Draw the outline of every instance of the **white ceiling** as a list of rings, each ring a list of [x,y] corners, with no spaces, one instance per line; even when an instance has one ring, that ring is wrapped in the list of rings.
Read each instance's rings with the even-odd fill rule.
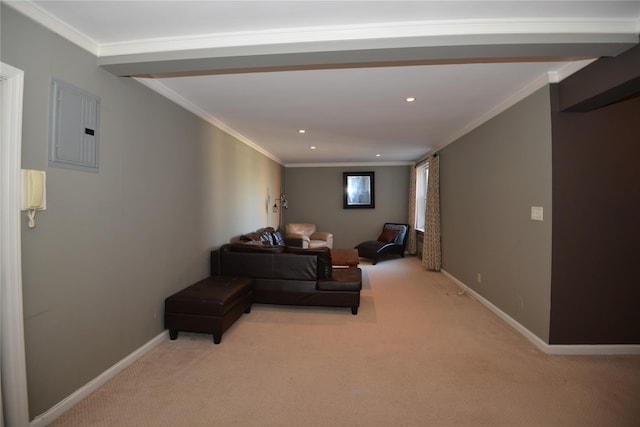
[[[447,1],[30,1],[5,2],[96,55],[100,65],[119,75],[130,75],[286,166],[330,164],[396,164],[414,161],[454,140],[545,84],[561,80],[599,56],[617,54],[637,43],[640,30],[640,1]],[[409,95],[417,98],[412,104],[404,101]]]

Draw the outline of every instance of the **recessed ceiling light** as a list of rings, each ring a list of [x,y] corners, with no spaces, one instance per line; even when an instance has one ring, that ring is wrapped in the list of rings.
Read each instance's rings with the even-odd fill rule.
[[[300,129],[297,131],[301,134],[305,134],[306,132],[306,130],[304,129]]]
[[[315,150],[316,148],[316,146],[310,146],[311,151],[312,150]]]
[[[381,154],[376,154],[376,157],[381,157]]]
[[[408,97],[404,100],[407,102],[412,102],[416,101],[416,98],[414,97]]]

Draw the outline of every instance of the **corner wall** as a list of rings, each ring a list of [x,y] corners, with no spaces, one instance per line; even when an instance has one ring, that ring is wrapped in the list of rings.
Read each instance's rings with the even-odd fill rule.
[[[443,269],[482,296],[545,342],[549,340],[549,322],[551,282],[551,220],[552,216],[551,171],[551,133],[549,88],[545,87],[443,149],[440,153],[440,168]],[[544,207],[544,222],[531,220],[531,206]],[[481,273],[481,283],[477,283],[477,273]]]
[[[640,169],[637,162],[640,157],[640,98],[631,99],[588,112],[553,112],[553,201],[554,207],[553,260],[550,344],[640,344],[640,280],[638,276],[638,247],[640,240]]]
[[[98,67],[95,57],[2,4],[1,9],[1,61],[25,71],[22,168],[47,170],[47,210],[38,213],[35,230],[28,229],[23,219],[22,246],[25,332],[30,419],[45,412],[161,332],[164,298],[207,275],[209,250],[246,231],[276,223],[269,207],[281,188],[283,167],[133,80],[115,76]],[[101,97],[100,138],[100,169],[98,174],[47,167],[47,153],[50,82],[54,77]]]
[[[317,224],[318,230],[332,232],[334,236],[334,247],[351,248],[366,240],[376,240],[385,222],[395,222],[406,223],[408,218],[408,202],[410,166],[391,166],[357,167],[342,166],[338,167],[285,168],[285,187],[290,209],[285,210],[284,222],[312,222]],[[375,209],[343,209],[343,172],[360,172],[363,171],[375,171]]]

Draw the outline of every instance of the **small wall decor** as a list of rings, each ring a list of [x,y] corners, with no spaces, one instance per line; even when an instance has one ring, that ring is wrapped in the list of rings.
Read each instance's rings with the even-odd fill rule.
[[[367,208],[371,209],[375,208],[375,197],[374,172],[343,172],[343,208],[348,209]]]

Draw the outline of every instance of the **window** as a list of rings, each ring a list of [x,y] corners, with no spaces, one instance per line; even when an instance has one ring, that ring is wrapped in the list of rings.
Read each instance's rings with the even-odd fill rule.
[[[427,194],[428,172],[428,162],[425,162],[417,167],[416,168],[416,202],[415,223],[414,225],[416,230],[424,231],[425,223],[425,217]]]

